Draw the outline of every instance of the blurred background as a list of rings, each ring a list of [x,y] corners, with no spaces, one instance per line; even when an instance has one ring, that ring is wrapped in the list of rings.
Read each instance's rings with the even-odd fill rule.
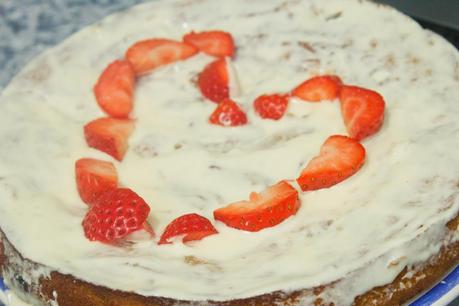
[[[37,54],[59,42],[81,28],[96,21],[109,14],[139,3],[151,0],[0,0],[0,91],[20,69]],[[374,0],[377,2],[389,4],[395,7],[416,19],[422,26],[438,33],[446,38],[459,49],[459,0]],[[449,305],[459,306],[459,299]],[[417,305],[431,305],[428,301]]]

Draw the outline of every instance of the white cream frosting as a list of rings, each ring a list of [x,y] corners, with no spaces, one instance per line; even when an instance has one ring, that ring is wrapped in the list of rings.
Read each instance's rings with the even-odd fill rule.
[[[243,1],[175,0],[152,2],[113,16],[80,32],[35,60],[22,71],[1,95],[0,110],[0,224],[11,243],[28,259],[95,284],[142,294],[169,297],[185,300],[224,300],[247,297],[279,290],[288,291],[328,284],[347,277],[367,275],[358,287],[337,286],[328,296],[338,305],[350,303],[355,295],[390,281],[405,266],[424,261],[446,243],[444,224],[457,214],[459,206],[459,123],[459,54],[453,47],[396,11],[364,1],[338,0]],[[308,103],[292,99],[286,116],[277,122],[257,118],[251,106],[254,98],[265,93],[286,92],[317,73],[335,73],[345,82],[377,90],[386,99],[386,119],[381,130],[363,143],[367,151],[367,162],[355,176],[329,189],[300,194],[302,206],[296,215],[277,226],[255,233],[236,230],[216,222],[217,234],[195,243],[157,246],[155,241],[140,241],[126,247],[116,247],[86,240],[80,225],[88,207],[80,200],[75,186],[74,162],[83,156],[110,160],[109,156],[87,147],[82,132],[83,124],[103,115],[92,94],[92,86],[108,63],[123,56],[125,49],[138,40],[151,37],[178,39],[187,32],[221,28],[233,34],[237,47],[237,56],[231,61],[238,79],[238,101],[248,113],[249,124],[243,127],[225,128],[209,125],[206,120],[215,107],[214,103],[204,100],[192,80],[212,58],[201,54],[184,61],[158,69],[138,81],[135,98],[136,129],[130,140],[130,149],[122,163],[115,162],[122,184],[136,191],[151,205],[150,221],[158,235],[171,220],[185,213],[195,212],[211,218],[213,210],[231,202],[246,199],[251,191],[258,191],[282,179],[295,179],[309,160],[318,153],[320,146],[330,134],[346,134],[338,102]],[[393,261],[403,258],[403,265],[390,265]]]
[[[31,306],[33,305],[22,301],[15,293],[8,290],[9,291],[0,291],[0,302],[4,304],[2,305],[9,306]]]

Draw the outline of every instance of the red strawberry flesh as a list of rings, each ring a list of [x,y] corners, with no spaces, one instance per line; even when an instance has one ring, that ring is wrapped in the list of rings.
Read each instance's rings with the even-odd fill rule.
[[[335,135],[328,138],[321,147],[320,154],[311,160],[301,174],[297,181],[303,191],[318,190],[316,189],[328,188],[346,179],[356,173],[361,167],[365,160],[365,149],[359,142],[346,136]]]
[[[229,98],[229,75],[225,59],[219,59],[212,62],[205,67],[203,71],[199,74],[198,79],[198,85],[201,92],[203,96],[212,101],[218,103],[224,100]]]
[[[247,118],[245,113],[241,109],[238,104],[231,100],[227,99],[219,103],[217,107],[211,115],[208,121],[213,124],[227,127],[230,126],[236,126],[245,125],[247,122]]]
[[[377,92],[367,89],[355,86],[343,86],[341,90],[340,96],[341,110],[344,121],[350,137],[361,140],[374,134],[381,128],[384,118],[385,103],[383,97]]]
[[[77,188],[80,196],[83,201],[88,204],[92,204],[96,198],[106,191],[117,187],[118,179],[116,169],[112,163],[95,159],[87,158],[81,158],[75,164],[75,168]]]
[[[128,147],[128,139],[134,128],[134,121],[127,119],[104,118],[100,118],[90,122],[84,126],[84,133],[88,146],[92,147],[108,154],[120,161],[123,159]]]
[[[278,120],[283,117],[288,105],[288,96],[279,94],[272,94],[270,95],[263,95],[257,98],[254,102],[254,108],[257,114],[262,118],[267,119]]]
[[[337,98],[339,94],[342,83],[341,79],[339,77],[332,75],[325,75],[323,76],[317,76],[307,80],[301,84],[293,90],[292,95],[306,101],[313,102],[318,102],[324,100],[332,100]]]
[[[298,198],[298,193],[291,185],[283,180],[275,185],[269,187],[261,193],[251,193],[249,201],[242,201],[230,204],[227,206],[214,211],[214,218],[222,222],[231,227],[247,231],[255,232],[279,224],[290,216],[296,214],[300,206],[300,202]]]
[[[222,31],[215,30],[217,31],[193,32],[186,34],[183,38],[184,42],[197,47],[201,51],[212,56],[220,57],[224,57],[226,56],[230,57],[234,55],[234,42],[232,37],[229,33]]]
[[[99,106],[109,115],[116,118],[127,118],[132,110],[133,106],[133,95],[135,83],[135,74],[131,65],[126,61],[116,60],[105,69],[99,78],[97,83],[94,87],[94,93]]]
[[[150,211],[150,207],[141,197],[131,190],[126,188],[112,189],[102,194],[89,209],[82,223],[85,235],[89,240],[93,241],[97,240],[106,243],[113,243],[124,238],[133,232],[138,230],[145,229],[146,220]]]
[[[182,241],[185,243],[191,241],[196,240],[200,240],[210,235],[217,234],[217,231],[207,218],[194,213],[184,215],[173,220],[165,229],[162,235],[158,244],[168,244],[170,239],[174,237],[183,235]]]
[[[177,61],[186,59],[194,55],[198,52],[197,48],[191,45],[182,42],[166,39],[149,39],[147,40],[139,41],[130,47],[125,54],[126,58],[132,65],[137,75],[141,75],[147,73],[160,66],[169,64]]]

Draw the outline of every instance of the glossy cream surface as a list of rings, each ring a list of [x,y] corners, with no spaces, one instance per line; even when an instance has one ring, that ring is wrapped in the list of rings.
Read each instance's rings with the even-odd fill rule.
[[[394,10],[364,1],[338,0],[242,1],[176,0],[151,2],[113,16],[80,32],[36,59],[19,74],[0,97],[0,225],[10,241],[26,258],[93,283],[116,289],[186,300],[225,300],[248,297],[278,290],[288,291],[313,287],[352,278],[359,287],[344,284],[328,296],[337,305],[348,304],[356,295],[392,280],[405,266],[424,261],[452,239],[445,236],[444,224],[457,214],[459,206],[459,56],[457,51],[443,40]],[[337,100],[312,103],[291,99],[286,116],[278,121],[262,120],[253,112],[252,101],[261,94],[287,92],[311,76],[328,73],[339,75],[345,83],[370,88],[382,94],[386,101],[386,117],[383,127],[376,135],[363,141],[367,154],[366,164],[355,176],[332,188],[300,194],[301,207],[297,214],[279,225],[256,233],[240,231],[214,221],[219,234],[185,245],[180,242],[162,246],[156,244],[165,226],[173,219],[185,213],[197,212],[212,220],[212,211],[228,203],[245,199],[251,191],[260,191],[282,179],[295,179],[329,135],[346,133]],[[136,41],[150,37],[178,39],[191,30],[221,29],[232,33],[237,46],[237,55],[231,61],[237,81],[238,92],[232,95],[248,114],[249,124],[241,127],[225,128],[208,124],[207,120],[216,105],[204,99],[195,85],[196,75],[214,58],[201,54],[185,61],[163,67],[139,79],[135,95],[136,130],[129,140],[130,148],[122,164],[85,144],[82,127],[88,122],[104,115],[98,107],[91,89],[107,63],[123,56],[126,49]],[[152,207],[149,219],[158,235],[154,240],[136,239],[133,243],[120,247],[87,241],[81,223],[88,207],[78,197],[74,176],[74,162],[83,156],[113,161],[118,171],[121,184],[136,191]]]

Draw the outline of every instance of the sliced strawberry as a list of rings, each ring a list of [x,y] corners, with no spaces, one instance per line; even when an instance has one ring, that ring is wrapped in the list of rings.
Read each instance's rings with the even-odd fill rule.
[[[80,196],[83,201],[88,204],[93,204],[93,201],[104,192],[110,189],[116,188],[118,183],[117,171],[112,163],[95,159],[87,158],[81,158],[75,163],[75,167],[77,188]]]
[[[356,139],[361,140],[377,132],[381,128],[384,118],[385,103],[383,97],[377,92],[367,89],[354,86],[343,86],[340,94],[341,110],[346,127],[348,132],[351,137]]]
[[[207,98],[212,101],[218,103],[225,99],[229,98],[229,75],[225,59],[219,59],[213,62],[212,62],[205,67],[203,71],[199,74],[198,81],[198,85],[202,94]]]
[[[162,235],[158,244],[168,244],[170,238],[181,235],[184,235],[182,240],[184,243],[195,240],[200,240],[207,236],[219,233],[217,231],[207,218],[194,213],[184,215],[173,220],[165,229]]]
[[[107,243],[112,243],[127,236],[131,233],[138,230],[145,229],[145,225],[148,224],[146,220],[150,211],[150,207],[141,197],[131,190],[126,188],[118,188],[107,191],[97,198],[93,205],[89,209],[82,223],[85,235],[91,241],[99,241]]]
[[[254,107],[256,112],[263,118],[268,119],[279,120],[284,114],[287,108],[288,104],[288,95],[273,94],[271,95],[263,95],[257,98],[254,102]]]
[[[229,99],[226,99],[219,103],[217,107],[211,115],[209,119],[210,123],[223,126],[236,126],[245,125],[247,122],[247,118],[245,113],[241,109],[238,104],[233,101]]]
[[[274,185],[269,187],[261,193],[251,193],[249,201],[242,201],[230,204],[227,206],[214,211],[214,218],[222,222],[231,227],[252,232],[259,231],[265,228],[274,226],[280,223],[291,215],[295,215],[300,206],[300,202],[298,198],[298,192],[290,185],[286,181],[282,181]]]
[[[99,106],[110,116],[118,118],[127,118],[132,110],[133,106],[133,95],[135,83],[135,73],[131,66],[128,62],[120,60],[116,60],[107,67],[103,72],[94,88],[94,93]]]
[[[160,66],[181,60],[183,60],[196,54],[199,50],[193,46],[182,42],[166,39],[150,39],[137,42],[128,49],[125,55],[126,59],[131,63],[137,75],[144,74]]]
[[[84,126],[84,133],[88,146],[95,148],[108,154],[120,161],[122,160],[128,147],[128,139],[134,128],[134,121],[127,119],[100,118],[90,122]]]
[[[342,181],[356,173],[361,167],[365,160],[365,148],[356,140],[345,136],[335,135],[328,138],[322,146],[319,155],[313,158],[302,172],[297,181],[303,191],[315,190],[324,188],[328,188]]]
[[[331,100],[337,98],[339,94],[342,83],[341,79],[339,77],[332,75],[326,75],[324,76],[320,76],[314,77],[304,82],[297,87],[293,90],[292,95],[297,97],[303,100],[311,102],[318,102],[324,100]]]
[[[201,51],[212,56],[223,57],[227,56],[230,57],[234,55],[234,50],[235,48],[233,39],[230,33],[225,32],[215,30],[217,31],[196,32],[192,32],[187,34],[183,37],[183,41],[198,48]]]

